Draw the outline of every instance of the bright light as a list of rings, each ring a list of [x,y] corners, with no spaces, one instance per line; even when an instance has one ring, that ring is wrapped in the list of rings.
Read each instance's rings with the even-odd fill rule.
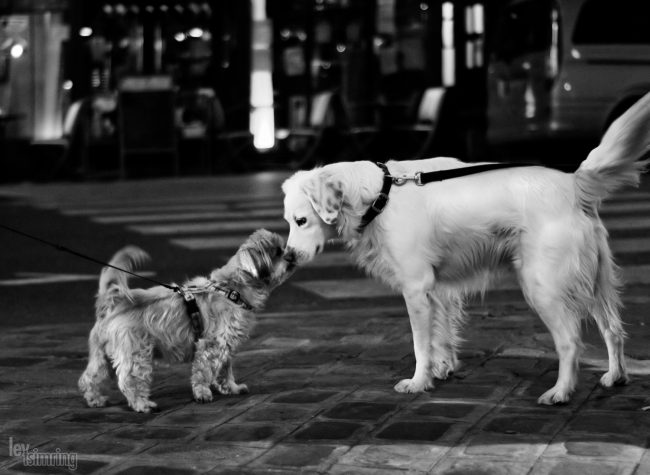
[[[20,58],[23,54],[24,52],[24,48],[21,44],[17,43],[16,43],[11,47],[10,52],[10,54],[12,58],[16,59]]]
[[[185,40],[186,38],[185,34],[181,32],[174,34],[174,38],[177,42],[181,42]]]
[[[256,149],[260,151],[269,150],[273,148],[275,144],[274,119],[274,112],[273,107],[261,107],[253,110],[250,117],[251,125],[251,131],[253,134],[253,143]]]
[[[91,36],[93,32],[92,28],[88,27],[82,27],[79,31],[79,35],[83,37],[89,37]]]
[[[73,87],[73,82],[70,80],[65,80],[62,85],[62,88],[65,90],[71,90]]]
[[[253,135],[255,148],[259,150],[268,150],[274,147],[275,137],[272,76],[270,71],[252,71],[251,80],[251,92],[250,103],[253,108],[250,117],[250,130]]]
[[[190,37],[195,38],[201,38],[203,35],[203,30],[200,28],[191,28],[188,33]]]

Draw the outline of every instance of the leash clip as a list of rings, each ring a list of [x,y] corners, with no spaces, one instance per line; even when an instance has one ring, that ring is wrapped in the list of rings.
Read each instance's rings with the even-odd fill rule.
[[[392,176],[392,181],[394,185],[399,186],[404,185],[408,181],[413,181],[419,186],[423,186],[424,184],[422,181],[422,172],[418,172],[411,176],[406,175],[396,176]]]

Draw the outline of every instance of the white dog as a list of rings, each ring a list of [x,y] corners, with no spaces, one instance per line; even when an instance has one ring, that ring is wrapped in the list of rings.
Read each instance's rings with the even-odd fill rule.
[[[344,239],[360,267],[402,293],[405,300],[411,324],[416,365],[413,378],[400,381],[394,388],[399,392],[421,392],[433,387],[433,378],[445,379],[457,366],[458,329],[464,318],[463,304],[469,294],[487,290],[495,270],[514,269],[525,297],[552,333],[559,359],[559,374],[556,384],[537,399],[542,405],[567,402],[576,386],[581,335],[581,321],[591,314],[605,340],[609,356],[609,369],[600,380],[605,388],[628,381],[623,352],[624,332],[620,318],[619,278],[608,243],[608,234],[597,212],[602,200],[625,185],[637,185],[647,160],[638,161],[650,148],[650,95],[646,96],[613,123],[597,148],[592,151],[574,174],[541,167],[505,168],[418,186],[411,181],[391,188],[386,209],[364,228],[361,219],[380,194],[384,172],[375,164],[367,161],[338,163],[295,174],[283,183],[285,216],[291,227],[284,258],[301,265],[313,259],[329,239]],[[471,166],[453,158],[442,157],[415,161],[389,161],[386,166],[393,177]]]

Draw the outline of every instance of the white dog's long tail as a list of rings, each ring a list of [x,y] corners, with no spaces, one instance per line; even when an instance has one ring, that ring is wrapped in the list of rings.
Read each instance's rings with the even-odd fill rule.
[[[125,297],[130,299],[130,294],[128,284],[129,274],[110,267],[103,267],[100,277],[98,294],[96,304],[96,312],[98,317],[104,314],[106,310],[112,308],[115,303],[115,299]],[[108,264],[131,272],[149,260],[149,255],[143,250],[134,246],[127,246],[116,253],[112,258]]]
[[[641,174],[649,163],[649,159],[641,160],[650,150],[650,93],[644,96],[622,115],[612,123],[604,135],[599,146],[592,150],[586,159],[581,164],[575,173],[577,192],[582,205],[586,208],[598,207],[601,201],[624,186],[638,186]]]

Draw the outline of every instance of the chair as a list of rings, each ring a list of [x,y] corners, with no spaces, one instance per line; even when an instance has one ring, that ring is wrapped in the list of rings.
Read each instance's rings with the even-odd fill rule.
[[[411,158],[416,159],[423,158],[430,149],[438,135],[438,131],[441,119],[441,113],[443,105],[447,92],[446,88],[442,87],[433,87],[425,90],[422,95],[416,113],[415,121],[411,124],[399,125],[391,127],[391,130],[397,132],[404,132],[410,135],[416,135],[423,136],[416,151]]]
[[[306,126],[300,126],[276,129],[276,138],[287,148],[293,152],[301,154],[301,158],[292,162],[292,167],[299,168],[311,164],[318,149],[319,149],[328,130],[332,128],[336,123],[337,104],[338,96],[337,92],[333,90],[326,90],[316,94],[312,97],[309,117]]]

